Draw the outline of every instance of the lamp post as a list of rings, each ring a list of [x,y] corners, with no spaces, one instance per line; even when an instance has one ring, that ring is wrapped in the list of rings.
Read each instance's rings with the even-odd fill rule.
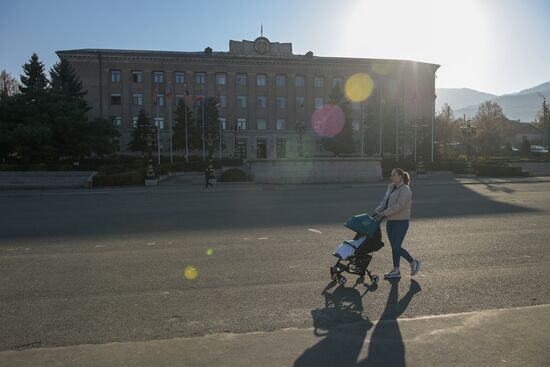
[[[471,151],[471,141],[473,137],[476,133],[476,127],[471,124],[471,120],[466,121],[465,114],[464,117],[464,126],[461,127],[462,134],[466,138],[467,142],[467,162],[465,170],[465,172],[470,173],[474,172],[473,171],[473,167],[471,165],[470,159]]]
[[[304,122],[300,120],[296,122],[296,130],[298,134],[298,152],[300,157],[303,157],[303,142],[302,135],[305,129]]]
[[[235,121],[232,128],[232,129],[234,136],[234,157],[237,157],[237,142],[238,130],[240,130],[240,126],[238,124],[236,119]]]

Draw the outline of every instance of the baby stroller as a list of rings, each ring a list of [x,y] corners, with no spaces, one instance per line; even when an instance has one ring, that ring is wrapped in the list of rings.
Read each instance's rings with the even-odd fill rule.
[[[333,254],[338,259],[335,265],[330,268],[330,275],[332,280],[336,281],[341,285],[346,284],[346,279],[341,273],[346,272],[364,277],[367,273],[373,285],[378,283],[379,277],[373,274],[367,269],[372,259],[372,253],[381,249],[384,245],[380,228],[380,223],[367,214],[361,214],[352,217],[343,225],[357,233],[353,240],[347,240],[342,242]]]

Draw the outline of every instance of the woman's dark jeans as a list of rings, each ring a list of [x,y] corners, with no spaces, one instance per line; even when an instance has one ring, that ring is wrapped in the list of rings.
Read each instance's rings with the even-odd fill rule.
[[[392,248],[392,252],[393,262],[394,267],[399,267],[400,261],[400,257],[406,258],[405,259],[410,262],[414,260],[412,257],[405,249],[401,247],[409,226],[409,220],[388,220],[386,224],[386,229],[388,238],[390,242]]]

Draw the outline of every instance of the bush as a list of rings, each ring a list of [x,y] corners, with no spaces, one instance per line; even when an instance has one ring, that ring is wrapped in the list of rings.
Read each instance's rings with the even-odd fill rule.
[[[522,169],[521,167],[513,167],[496,163],[489,164],[485,163],[479,164],[474,166],[477,175],[484,177],[502,177],[523,176]]]
[[[93,177],[93,187],[102,186],[115,186],[138,185],[143,185],[144,183],[146,170],[145,168],[121,173],[113,174],[105,174],[97,175]]]
[[[239,182],[248,181],[248,177],[246,173],[242,170],[237,168],[233,168],[225,171],[222,174],[219,181],[222,182]]]

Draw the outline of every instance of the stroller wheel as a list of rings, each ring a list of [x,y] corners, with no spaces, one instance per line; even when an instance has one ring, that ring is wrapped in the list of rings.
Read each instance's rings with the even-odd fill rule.
[[[379,282],[379,278],[378,275],[373,275],[371,278],[372,282],[376,284]]]
[[[344,285],[345,285],[347,280],[344,276],[340,276],[338,279],[338,283],[343,286]]]
[[[330,270],[330,276],[333,281],[337,281],[338,279],[339,272],[338,271],[335,267],[331,267]]]

